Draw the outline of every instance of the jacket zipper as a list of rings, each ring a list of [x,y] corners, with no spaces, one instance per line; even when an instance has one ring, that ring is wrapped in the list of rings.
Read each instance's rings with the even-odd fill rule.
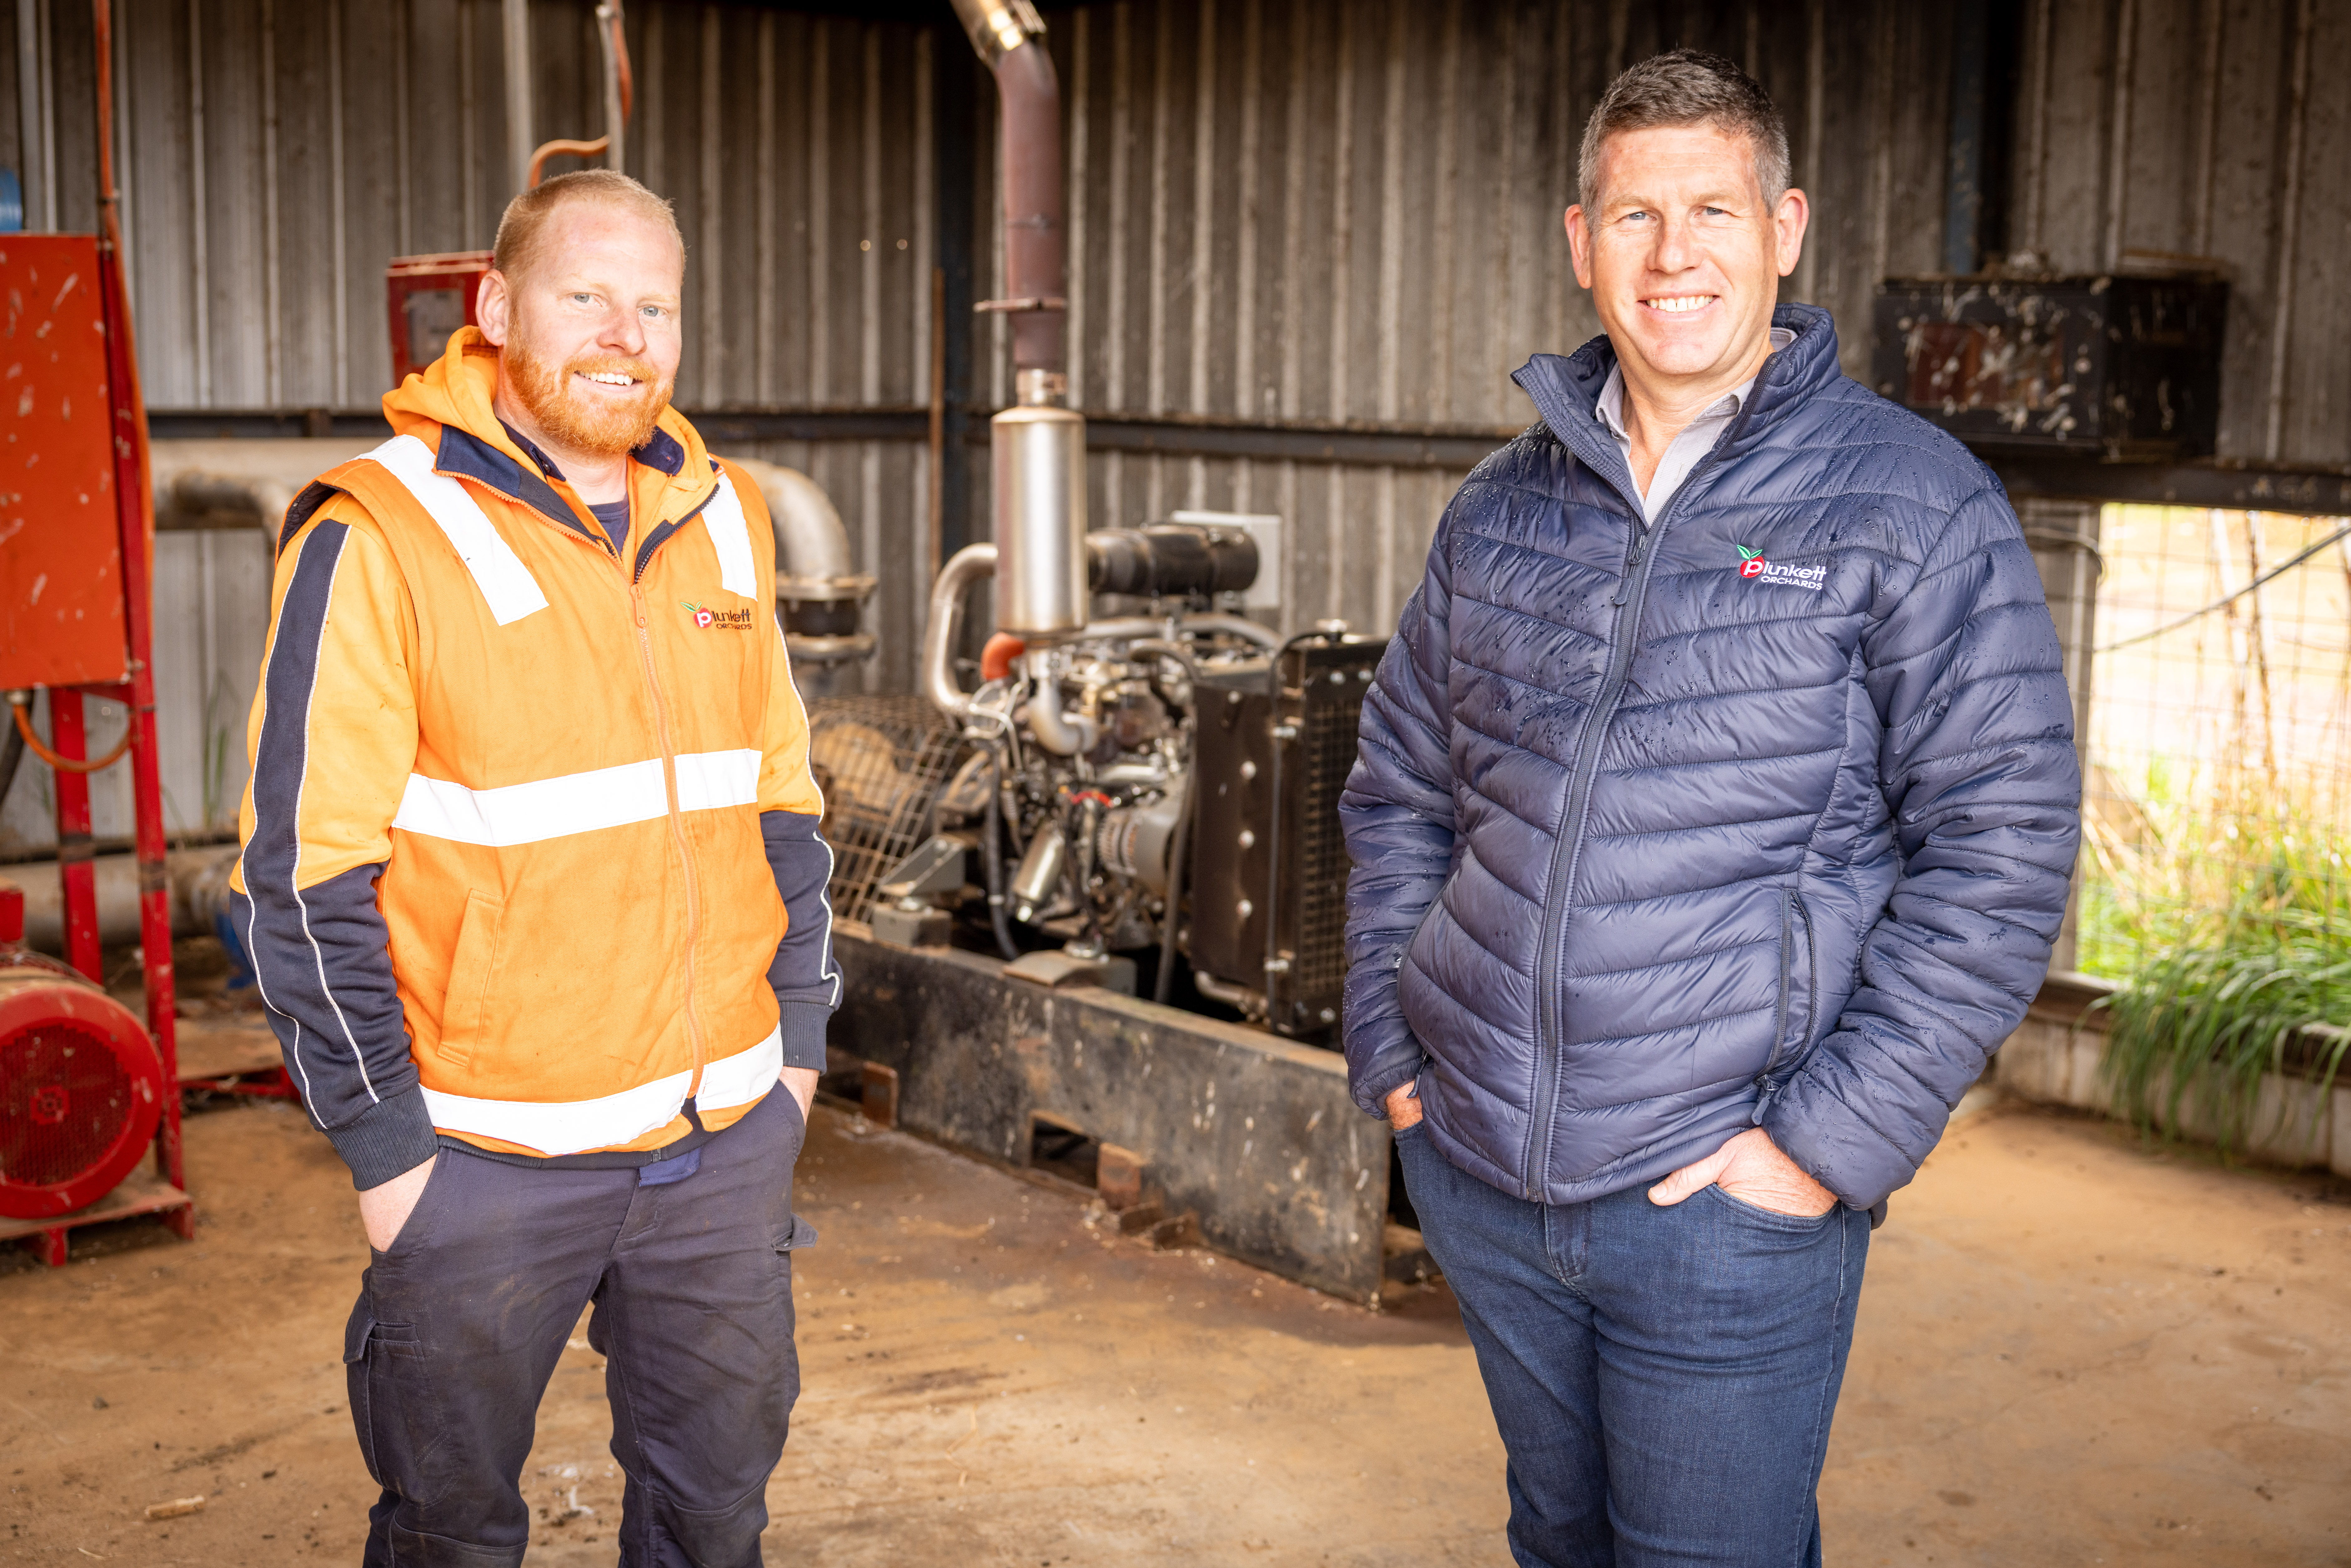
[[[1771,1053],[1755,1081],[1760,1092],[1753,1116],[1758,1124],[1785,1081],[1773,1082],[1773,1074],[1782,1068],[1783,1055],[1789,1078],[1807,1055],[1818,1018],[1818,955],[1808,912],[1799,893],[1788,892],[1783,930],[1790,939],[1801,932],[1806,966],[1807,991],[1803,1025],[1793,1052],[1786,1051],[1791,1019],[1787,994],[1795,972],[1783,941],[1782,1009]]]
[[[686,1099],[690,1102],[697,1095],[707,1055],[695,1006],[695,956],[699,926],[699,894],[693,860],[684,830],[677,781],[676,755],[670,730],[666,703],[659,683],[642,587],[643,544],[635,561],[622,556],[606,536],[571,529],[582,540],[600,547],[623,573],[632,603],[643,667],[654,711],[657,740],[664,766],[666,812],[682,868],[686,909],[685,945],[683,965],[685,1022],[691,1051],[691,1070]],[[674,522],[679,528],[704,510],[718,493],[715,484],[700,501]],[[495,486],[485,486],[501,497],[536,514],[537,508]],[[659,524],[646,531],[645,538],[672,524]]]
[[[695,1009],[695,955],[698,938],[698,889],[693,861],[684,829],[677,781],[676,758],[666,706],[658,679],[641,583],[632,578],[629,585],[643,665],[653,706],[658,742],[663,760],[667,816],[682,868],[685,904],[685,937],[683,965],[685,1023],[692,1052],[692,1070],[686,1097],[691,1102],[698,1093],[705,1059],[705,1042]]]
[[[1641,526],[1642,507],[1636,498],[1619,494],[1631,504],[1635,536],[1628,550],[1623,580],[1610,602],[1620,610],[1612,635],[1610,666],[1580,738],[1570,780],[1570,794],[1552,857],[1538,967],[1535,1114],[1522,1180],[1522,1197],[1541,1203],[1555,1127],[1559,1085],[1559,973],[1597,757],[1626,684],[1659,540],[1719,453],[1743,426],[1751,398],[1702,460],[1686,476],[1663,516],[1646,528]]]
[[[691,1051],[691,1073],[685,1098],[690,1103],[697,1097],[708,1053],[696,1010],[695,957],[699,936],[699,889],[693,859],[684,831],[677,779],[676,757],[666,704],[658,680],[642,586],[642,570],[648,560],[642,543],[634,559],[619,562],[628,576],[643,664],[654,709],[658,741],[663,759],[667,815],[681,866],[685,901],[685,937],[683,967],[685,1022]],[[708,494],[673,523],[656,525],[644,535],[649,541],[664,528],[680,528],[705,508],[718,492],[715,484]]]

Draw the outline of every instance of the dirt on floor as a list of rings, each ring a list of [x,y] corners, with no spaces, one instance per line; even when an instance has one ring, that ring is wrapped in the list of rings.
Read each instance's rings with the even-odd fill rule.
[[[1080,1193],[1052,1188],[820,1109],[797,1199],[823,1240],[796,1258],[805,1386],[789,1450],[769,1488],[769,1561],[829,1564],[1504,1564],[1502,1458],[1454,1306],[1440,1286],[1373,1314],[1200,1250],[1164,1252],[1116,1236]],[[1963,1121],[1878,1234],[1822,1498],[1832,1563],[2351,1564],[2350,1211],[2320,1180],[2223,1169],[2198,1154],[2149,1150],[2108,1124],[2005,1108]],[[340,1343],[365,1249],[345,1172],[296,1110],[281,1103],[227,1105],[188,1119],[189,1169],[203,1228],[187,1245],[141,1221],[80,1236],[65,1269],[0,1260],[0,1562],[247,1565],[357,1560],[371,1491],[350,1431]],[[549,1387],[525,1484],[536,1515],[532,1564],[611,1563],[619,1499],[598,1358],[576,1337]],[[148,1506],[201,1495],[202,1510],[150,1522]]]

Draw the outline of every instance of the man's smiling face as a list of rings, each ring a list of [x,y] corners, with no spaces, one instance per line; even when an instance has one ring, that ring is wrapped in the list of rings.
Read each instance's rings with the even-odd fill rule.
[[[1792,271],[1800,254],[1806,213],[1803,194],[1792,190],[1771,203],[1758,184],[1753,150],[1746,138],[1704,124],[1620,131],[1609,137],[1599,159],[1596,201],[1567,210],[1567,225],[1578,282],[1590,290],[1599,317],[1632,378],[1657,386],[1736,382],[1751,373],[1768,333],[1778,278]]]
[[[520,277],[493,272],[486,282],[480,313],[485,337],[501,348],[501,387],[554,447],[605,456],[625,453],[643,444],[670,400],[682,351],[678,316],[684,258],[669,232],[624,207],[573,199],[550,214]]]

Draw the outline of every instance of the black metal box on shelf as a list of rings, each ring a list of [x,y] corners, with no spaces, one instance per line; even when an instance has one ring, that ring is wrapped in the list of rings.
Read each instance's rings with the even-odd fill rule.
[[[1347,856],[1337,816],[1338,800],[1356,755],[1359,711],[1384,644],[1377,640],[1331,637],[1292,643],[1274,661],[1253,661],[1203,673],[1196,752],[1199,796],[1191,844],[1190,957],[1195,967],[1221,981],[1263,996],[1270,1027],[1292,1038],[1325,1035],[1337,1025],[1345,966],[1343,943]]]
[[[2173,460],[2210,455],[2215,448],[2227,284],[2210,276],[2113,276],[2043,279],[1975,277],[1886,280],[1876,298],[1873,383],[1879,393],[1917,413],[1973,446],[2093,454],[2110,460]]]

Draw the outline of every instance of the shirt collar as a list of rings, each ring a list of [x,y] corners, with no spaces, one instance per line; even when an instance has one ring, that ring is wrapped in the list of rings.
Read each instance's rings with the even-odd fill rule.
[[[1631,439],[1623,423],[1625,384],[1620,362],[1612,366],[1608,377],[1596,399],[1595,412],[1604,427],[1621,443]],[[1758,378],[1751,377],[1733,388],[1693,421],[1692,424],[1732,417],[1742,408]],[[1795,334],[1790,329],[1773,326],[1768,333],[1772,350],[1785,349],[1794,341]]]

